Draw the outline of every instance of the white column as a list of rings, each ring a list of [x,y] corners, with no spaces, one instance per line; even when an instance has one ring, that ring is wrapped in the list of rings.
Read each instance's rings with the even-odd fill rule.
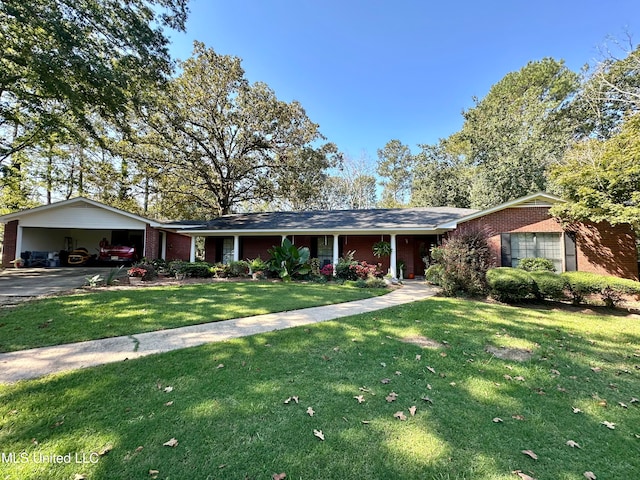
[[[161,253],[160,258],[164,260],[166,260],[167,245],[167,232],[162,231],[164,232],[161,232]]]
[[[13,259],[10,259],[11,261],[21,257],[23,238],[23,227],[19,225],[18,224],[16,236],[15,247],[16,250],[15,255]]]
[[[339,257],[339,235],[334,233],[333,238],[333,257],[334,275],[335,277],[336,271],[336,267],[338,263]]]
[[[393,278],[397,278],[396,266],[397,262],[397,251],[396,238],[396,234],[391,234],[390,237],[391,250],[390,263],[390,272]]]
[[[191,237],[190,254],[190,262],[195,262],[196,258],[196,237],[194,236]]]
[[[233,253],[233,260],[235,261],[239,261],[240,257],[239,258],[240,252],[240,239],[239,235],[234,235],[233,240],[234,240]]]

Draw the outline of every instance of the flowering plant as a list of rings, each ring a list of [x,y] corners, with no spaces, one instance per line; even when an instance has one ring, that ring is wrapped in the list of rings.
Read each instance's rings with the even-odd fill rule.
[[[354,271],[358,278],[365,279],[372,277],[381,277],[381,264],[369,264],[365,261],[362,262],[354,264],[350,266],[350,270]]]
[[[128,276],[131,277],[144,277],[147,272],[145,269],[138,267],[133,267],[127,271]]]
[[[329,277],[333,276],[333,272],[334,268],[332,264],[325,264],[320,270],[320,274],[324,276]]]

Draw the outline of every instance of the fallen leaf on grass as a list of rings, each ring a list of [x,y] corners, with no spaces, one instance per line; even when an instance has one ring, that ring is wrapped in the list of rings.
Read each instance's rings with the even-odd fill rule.
[[[416,406],[412,406],[408,409],[411,416],[415,416],[415,415],[417,408]]]
[[[391,392],[386,398],[385,396],[386,401],[390,403],[396,400],[397,399],[397,395],[395,392]]]
[[[272,476],[272,480],[284,480],[286,477],[286,473],[282,472],[284,473],[277,474],[273,474]]]
[[[628,408],[628,405],[622,402],[618,402],[618,405],[625,409]]]
[[[315,412],[312,408],[313,407],[308,407],[306,411],[307,414],[312,417],[313,416]]]
[[[591,367],[591,370],[596,373],[600,372],[601,370],[602,372],[602,368],[600,367]]]
[[[359,395],[357,396],[352,397],[355,398],[358,402],[360,404],[366,401],[363,395]]]
[[[138,446],[135,450],[135,452],[139,452],[143,450],[145,448],[142,446]]]
[[[220,363],[222,364],[217,365],[216,369],[217,367],[217,369],[224,368],[224,364]]]
[[[83,474],[75,474],[74,476],[74,480],[85,480],[86,478],[87,477]]]
[[[179,444],[178,443],[177,439],[173,438],[171,438],[171,439],[164,443],[163,442],[163,446],[174,447],[175,447]]]
[[[168,402],[167,402],[163,405],[165,406],[169,406],[173,405],[174,401],[170,401]]]
[[[434,368],[430,366],[427,366],[426,369],[431,372],[431,373],[436,374],[436,372]]]
[[[616,424],[612,422],[606,421],[604,421],[600,423],[608,428],[613,430],[614,429],[615,429]]]
[[[370,421],[366,420],[362,420],[361,423],[364,424],[368,424],[366,425],[370,424]]]
[[[582,410],[581,409],[576,407],[572,407],[573,412],[574,414],[581,413],[582,413]]]
[[[98,455],[102,457],[103,456],[109,453],[113,448],[113,446],[112,445],[108,445],[104,447],[98,452]]]
[[[425,396],[420,399],[422,400],[429,403],[433,404],[433,400],[427,396]]]
[[[522,376],[518,376],[514,377],[514,381],[515,380],[523,382],[525,381],[525,378]]]
[[[512,418],[516,420],[523,421],[525,420],[525,417],[519,414],[515,414],[517,415],[512,415]]]
[[[535,478],[530,476],[526,474],[520,470],[514,470],[516,471],[512,471],[512,473],[518,476],[523,480],[536,480]]]
[[[417,354],[415,357],[415,359],[416,361],[420,361],[421,359],[421,355]]]
[[[560,376],[558,375],[562,375],[561,374],[558,370],[554,369],[553,369],[551,371],[552,374]]]
[[[390,379],[387,378],[383,378],[381,381],[382,384],[386,384],[390,383]]]
[[[160,473],[159,470],[151,469],[149,471],[149,475],[158,475]]]
[[[173,387],[169,386],[167,386],[164,390],[165,393],[169,393],[173,391]]]
[[[293,397],[288,397],[284,402],[284,404],[288,404],[293,400],[297,405],[299,402],[299,397],[295,396],[291,396]]]
[[[396,370],[395,375],[399,376],[403,374],[399,371],[397,371]]]
[[[492,421],[495,423],[501,423],[504,421],[500,418],[498,417],[494,417]]]
[[[632,397],[630,401],[631,404],[640,402],[640,400],[638,398]]]
[[[579,444],[576,442],[572,440],[568,440],[565,444],[573,448],[581,448]]]
[[[402,421],[406,420],[407,418],[402,411],[399,411],[394,414],[394,418],[396,418]]]
[[[596,476],[593,472],[590,471],[584,472],[583,476],[589,480],[596,480],[597,477]]]
[[[523,450],[520,452],[530,457],[535,460],[539,459],[538,458],[538,457],[533,451],[529,450]]]
[[[325,439],[323,432],[320,430],[316,430],[315,428],[313,431],[314,436],[315,436],[321,440],[324,441]]]

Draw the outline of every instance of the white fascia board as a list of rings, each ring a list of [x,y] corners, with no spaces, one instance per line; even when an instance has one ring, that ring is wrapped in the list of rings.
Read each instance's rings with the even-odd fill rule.
[[[533,208],[546,206],[550,207],[558,203],[565,203],[565,200],[557,196],[551,194],[540,192],[521,197],[487,209],[479,211],[456,220],[439,225],[439,228],[451,230],[456,228],[459,224],[485,216],[508,208]],[[536,204],[530,204],[531,201],[542,201]]]
[[[335,234],[342,235],[384,235],[395,234],[428,235],[444,233],[447,230],[437,227],[420,229],[412,228],[396,228],[362,229],[358,230],[352,229],[268,229],[207,230],[190,230],[186,229],[180,230],[177,233],[196,236],[270,236],[293,235],[331,235]]]

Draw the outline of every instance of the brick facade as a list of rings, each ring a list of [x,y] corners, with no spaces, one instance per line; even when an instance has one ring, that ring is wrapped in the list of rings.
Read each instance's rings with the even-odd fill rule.
[[[148,259],[156,259],[160,258],[160,231],[154,228],[147,224],[145,228],[145,242],[143,255]]]
[[[189,261],[191,249],[191,237],[171,232],[167,232],[166,251],[166,261],[181,260]]]
[[[13,266],[11,262],[17,258],[16,245],[18,229],[18,220],[14,220],[9,222],[5,225],[4,234],[2,258],[2,266],[7,268]]]
[[[576,248],[577,270],[638,280],[638,262],[635,235],[629,225],[620,225],[613,227],[604,223],[600,224],[580,223],[565,227],[549,214],[549,207],[518,207],[501,210],[469,221],[459,225],[458,229],[472,228],[477,229],[486,229],[489,235],[488,242],[496,265],[501,266],[501,233],[557,233],[570,232],[576,235]]]

